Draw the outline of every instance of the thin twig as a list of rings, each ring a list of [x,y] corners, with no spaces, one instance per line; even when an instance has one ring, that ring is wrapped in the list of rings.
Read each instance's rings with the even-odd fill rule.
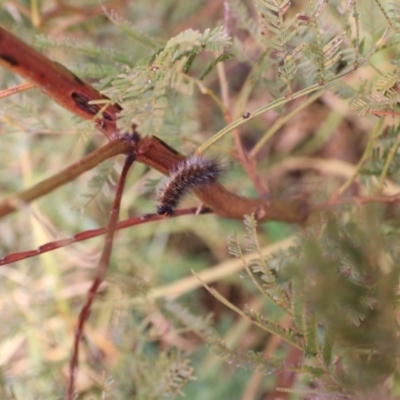
[[[296,115],[318,99],[324,94],[323,90],[316,92],[302,102],[287,114],[284,114],[278,119],[275,122],[262,137],[253,148],[250,152],[250,157],[254,158],[265,144],[269,140],[276,134],[282,126],[283,126],[291,119]]]
[[[69,379],[67,389],[67,400],[72,400],[74,395],[76,370],[78,362],[79,346],[83,333],[84,325],[90,313],[91,307],[99,287],[102,282],[103,282],[108,265],[112,249],[113,240],[116,229],[120,206],[124,186],[127,174],[135,158],[130,155],[126,157],[125,162],[118,184],[114,201],[110,211],[110,217],[104,242],[104,246],[102,254],[98,264],[96,276],[88,293],[87,299],[79,315],[78,324],[75,333],[72,355],[70,360],[69,369]]]
[[[232,133],[236,149],[237,149],[238,157],[243,167],[252,181],[258,193],[261,198],[268,198],[269,190],[262,182],[256,172],[255,165],[255,160],[250,160],[243,146],[240,136],[239,130],[235,128]],[[223,109],[222,109],[224,118],[227,124],[231,124],[233,120],[231,111],[230,110],[230,98],[229,87],[224,64],[219,62],[217,65],[217,72],[220,86]],[[224,3],[224,33],[228,36],[229,12],[229,4],[226,0]]]
[[[376,139],[381,132],[384,121],[382,117],[376,125],[361,159],[360,159],[352,176],[348,179],[346,181],[331,197],[332,200],[339,198],[345,191],[354,181],[357,177],[361,169],[364,165],[368,159],[372,151]]]
[[[73,180],[83,173],[93,168],[102,162],[121,153],[122,151],[126,149],[126,143],[123,141],[115,140],[85,156],[75,163],[56,174],[46,179],[26,190],[21,191],[3,199],[0,203],[0,218],[12,212],[13,211],[23,207],[28,203],[38,198],[47,194],[65,184]]]
[[[390,150],[380,177],[379,180],[378,186],[377,193],[381,193],[383,189],[384,183],[387,175],[389,171],[390,166],[393,161],[394,158],[400,145],[400,136],[397,136],[396,140],[393,146]]]
[[[359,15],[358,11],[357,10],[357,5],[356,0],[351,0],[350,2],[350,6],[352,9],[352,15],[354,19],[355,27],[356,35],[355,33],[354,46],[354,52],[355,56],[354,63],[355,68],[357,68],[359,64],[359,58],[360,52],[359,54],[360,49],[359,48],[360,42]]]
[[[28,90],[35,87],[36,86],[32,83],[30,82],[26,82],[21,84],[20,84],[7,89],[1,90],[0,93],[0,99],[5,98],[12,95]]]
[[[1,258],[0,259],[0,266],[7,265],[18,261],[37,256],[44,253],[95,237],[99,236],[107,232],[107,227],[89,230],[87,230],[76,234],[70,238],[62,239],[46,243],[40,246],[36,249],[12,253]],[[165,216],[154,214],[149,214],[140,217],[130,218],[130,219],[118,222],[115,229],[119,230],[146,223],[158,221],[165,219]],[[211,212],[211,210],[203,207],[199,213],[197,207],[195,208],[191,208],[174,211],[173,215],[172,215],[167,218],[173,218],[186,215],[190,215],[207,214]]]

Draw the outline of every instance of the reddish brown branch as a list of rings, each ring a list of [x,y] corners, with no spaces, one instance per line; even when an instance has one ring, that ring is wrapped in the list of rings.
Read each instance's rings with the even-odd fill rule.
[[[103,251],[98,266],[96,276],[88,293],[87,299],[80,313],[78,321],[78,325],[75,331],[75,335],[72,354],[69,366],[69,378],[67,390],[67,400],[72,400],[74,396],[75,380],[76,367],[77,367],[79,351],[79,345],[83,332],[84,325],[90,313],[91,307],[99,287],[103,281],[105,276],[111,254],[113,240],[116,229],[120,206],[123,190],[128,172],[134,160],[134,156],[130,155],[126,157],[125,162],[118,184],[114,201],[110,211],[110,218],[106,233]]]
[[[0,65],[12,71],[22,77],[33,83],[44,93],[50,97],[63,107],[84,119],[89,120],[94,118],[99,112],[101,108],[99,105],[91,105],[87,103],[92,100],[108,100],[105,96],[101,95],[98,91],[88,84],[87,84],[63,66],[50,60],[20,40],[16,37],[0,27]],[[110,105],[95,119],[98,129],[110,139],[116,129],[116,115],[122,109],[117,105]]]
[[[99,236],[107,232],[107,227],[100,228],[81,232],[69,238],[52,241],[40,246],[36,249],[13,253],[0,258],[0,266],[6,265],[25,259],[29,258],[75,243]],[[145,223],[159,221],[165,219],[165,217],[157,214],[150,214],[141,217],[137,217],[122,221],[117,223],[116,230],[123,229]],[[190,208],[188,209],[183,209],[175,211],[173,215],[167,218],[173,218],[185,215],[193,215],[198,213],[198,208]],[[211,213],[211,210],[206,208],[202,208],[199,214]]]
[[[394,117],[399,116],[400,116],[400,112],[396,112],[393,110],[387,110],[389,111],[381,110],[371,110],[367,112],[378,117],[386,116],[390,116],[394,118]]]
[[[53,241],[40,246],[36,249],[13,253],[0,258],[0,266],[7,265],[24,259],[29,258],[63,247],[98,236],[105,234],[108,228],[97,228],[99,229],[88,230],[77,234],[70,238]],[[379,196],[357,197],[342,199],[331,201],[314,206],[313,209],[318,210],[330,209],[336,205],[346,204],[361,205],[374,202],[376,203],[389,204],[400,202],[400,194],[390,196]],[[116,230],[123,229],[149,222],[159,221],[166,218],[157,214],[151,214],[140,217],[136,217],[123,221],[117,223]],[[168,218],[171,218],[186,215],[192,215],[197,213],[198,208],[176,210],[173,215]],[[211,213],[211,209],[203,208],[199,214]]]
[[[255,158],[249,158],[248,154],[243,147],[240,137],[239,131],[236,127],[233,131],[234,140],[238,154],[239,159],[243,167],[252,181],[258,193],[261,198],[265,199],[269,197],[269,190],[267,186],[263,184],[261,180],[256,171]],[[229,111],[227,111],[224,116],[226,121],[229,125],[233,121],[231,115]]]
[[[103,100],[107,102],[107,98],[61,65],[46,58],[5,30],[0,27],[0,65],[31,81],[46,94],[62,106],[77,115],[87,120],[94,120],[97,128],[107,137],[112,140],[121,138],[121,133],[117,130],[116,123],[117,115],[121,108],[118,104],[104,106],[104,110],[99,104],[89,104],[93,101]],[[308,205],[304,202],[296,201],[292,202],[272,201],[267,202],[260,200],[243,198],[230,192],[218,183],[212,183],[194,191],[203,203],[212,209],[215,213],[225,217],[236,219],[242,219],[244,215],[254,213],[255,217],[261,221],[270,219],[300,223],[304,222],[308,215]],[[169,174],[185,157],[155,137],[146,137],[142,138],[137,134],[137,140],[121,146],[121,153],[133,154],[137,161],[156,169],[164,174]],[[36,191],[34,196],[26,196],[25,201],[31,201],[44,194]],[[7,213],[13,210],[8,208]]]

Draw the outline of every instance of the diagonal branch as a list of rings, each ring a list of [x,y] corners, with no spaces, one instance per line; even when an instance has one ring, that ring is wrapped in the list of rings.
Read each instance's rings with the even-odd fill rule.
[[[60,248],[82,241],[105,234],[108,231],[106,227],[88,230],[78,233],[71,237],[46,243],[40,246],[36,249],[12,253],[0,258],[0,267],[4,265],[8,265],[15,262],[36,256]],[[145,223],[159,221],[165,218],[164,216],[156,214],[149,214],[143,216],[131,218],[117,223],[116,230],[123,229]],[[211,210],[203,207],[199,212],[198,207],[178,210],[169,218],[173,218],[185,215],[203,214],[207,214],[211,212]]]
[[[20,208],[26,203],[45,195],[59,187],[73,180],[83,173],[93,168],[100,163],[116,155],[120,154],[126,147],[125,142],[114,140],[104,146],[92,152],[62,171],[46,179],[26,190],[18,192],[6,198],[0,202],[0,218]]]

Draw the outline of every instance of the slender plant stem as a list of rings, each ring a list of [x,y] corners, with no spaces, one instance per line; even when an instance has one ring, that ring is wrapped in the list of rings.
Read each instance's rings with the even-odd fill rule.
[[[0,266],[7,265],[18,261],[37,256],[44,253],[95,237],[105,234],[108,228],[104,227],[102,228],[88,230],[78,233],[72,237],[58,240],[46,243],[40,246],[36,249],[13,253],[0,258]],[[150,214],[144,216],[132,218],[117,223],[116,230],[125,229],[134,226],[146,223],[158,221],[165,219],[165,216],[154,214]],[[211,212],[211,210],[206,208],[202,208],[200,214],[198,211],[198,207],[195,208],[183,209],[175,211],[173,215],[169,216],[169,218],[179,217],[185,215],[206,214]]]
[[[41,24],[41,17],[39,1],[37,0],[30,0],[31,6],[31,19],[32,23],[35,27],[39,27]]]
[[[342,196],[345,191],[354,181],[357,177],[361,169],[365,163],[368,159],[371,153],[376,139],[381,132],[385,118],[381,118],[375,126],[375,128],[369,140],[366,148],[364,152],[362,157],[357,165],[355,170],[351,177],[348,178],[344,183],[331,197],[332,201]]]
[[[349,68],[344,71],[336,76],[326,80],[324,83],[320,83],[314,84],[306,88],[292,94],[289,98],[285,97],[282,97],[252,112],[250,116],[246,118],[240,118],[234,121],[222,129],[214,135],[196,150],[201,153],[210,147],[229,133],[234,129],[238,127],[252,119],[269,111],[279,107],[285,104],[289,101],[300,98],[317,90],[327,86],[330,83],[354,71],[354,68]]]
[[[12,95],[28,90],[35,87],[36,86],[32,83],[30,82],[26,82],[21,84],[20,84],[7,89],[1,90],[0,93],[0,99],[5,98]]]
[[[394,158],[400,145],[400,136],[397,136],[396,140],[393,146],[390,150],[380,177],[379,180],[377,192],[380,193],[383,191],[383,188],[386,177],[389,171],[390,166],[393,161]]]
[[[28,203],[42,196],[43,196],[65,184],[70,182],[83,173],[93,168],[102,162],[123,152],[126,148],[126,144],[122,141],[115,140],[85,156],[77,162],[68,167],[64,170],[46,179],[26,190],[14,194],[4,199],[0,203],[0,218],[8,214],[17,209],[24,207]]]
[[[104,248],[100,259],[98,265],[96,276],[90,289],[85,303],[81,310],[78,321],[78,325],[75,331],[75,335],[72,354],[69,366],[69,379],[67,389],[67,400],[73,400],[74,394],[76,369],[78,362],[79,348],[79,344],[83,334],[84,325],[90,313],[91,307],[97,292],[104,279],[111,255],[113,240],[116,229],[122,195],[127,175],[130,168],[135,159],[132,155],[126,157],[125,162],[118,184],[114,201],[110,211],[110,216],[104,243]]]
[[[256,171],[254,159],[249,159],[248,153],[244,150],[239,131],[236,127],[233,131],[233,138],[237,152],[238,157],[244,169],[252,181],[258,193],[261,198],[268,198],[268,189],[262,182]],[[232,121],[232,114],[230,110],[229,103],[230,95],[229,90],[229,86],[227,81],[225,69],[223,63],[218,63],[217,68],[218,76],[220,84],[223,103],[223,113],[225,121],[229,125]]]
[[[251,157],[255,157],[257,154],[266,143],[266,142],[272,138],[279,129],[283,126],[292,118],[307,107],[314,102],[323,95],[324,91],[322,90],[315,93],[307,99],[301,102],[300,104],[287,114],[280,117],[268,130],[253,148],[250,152]]]

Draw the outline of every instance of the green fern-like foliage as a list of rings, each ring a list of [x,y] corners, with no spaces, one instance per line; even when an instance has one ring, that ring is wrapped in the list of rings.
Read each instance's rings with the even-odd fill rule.
[[[393,113],[393,115],[399,112],[399,84],[400,80],[399,73],[397,69],[392,72],[381,75],[375,83],[374,93],[367,96],[358,97],[350,103],[350,107],[360,115],[363,115],[367,113],[385,113],[382,115]]]
[[[272,374],[285,368],[283,360],[279,358],[272,357],[267,359],[263,353],[256,353],[252,351],[232,350],[227,347],[221,340],[216,340],[211,343],[212,351],[228,363],[247,370],[254,370],[265,375]]]
[[[204,339],[214,338],[218,335],[212,327],[212,315],[207,316],[205,318],[195,314],[181,304],[170,300],[168,301],[159,303],[159,307],[170,320],[174,325],[176,329],[189,329],[194,332],[199,336]]]
[[[87,193],[81,195],[86,198],[85,207],[92,201],[96,198],[100,191],[104,193],[105,196],[110,197],[110,193],[111,191],[110,187],[115,186],[115,182],[112,175],[116,167],[115,162],[111,161],[107,161],[99,165],[96,169],[95,174],[88,184],[89,189],[91,190]]]
[[[160,352],[156,357],[150,354],[139,356],[134,359],[127,358],[116,368],[114,380],[118,379],[118,386],[110,384],[108,390],[104,391],[104,395],[114,396],[120,398],[129,392],[135,394],[135,398],[152,400],[161,399],[172,400],[184,396],[183,386],[188,382],[196,379],[188,357],[187,355],[174,351],[176,352]],[[123,376],[124,371],[129,371],[129,376]]]
[[[120,52],[113,49],[101,48],[89,42],[78,41],[71,39],[56,40],[43,35],[37,35],[35,38],[35,44],[38,49],[42,50],[49,47],[53,48],[74,50],[74,52],[81,53],[89,57],[96,58],[101,58],[113,63],[114,62],[128,65],[132,64],[132,58],[124,52]]]
[[[298,15],[292,17],[289,21],[285,21],[284,17],[290,6],[290,1],[285,1],[263,0],[257,2],[256,6],[259,11],[261,20],[261,28],[260,33],[262,43],[268,48],[272,49],[282,61],[283,65],[278,68],[278,75],[286,85],[290,92],[290,83],[296,75],[298,63],[298,58],[306,46],[306,43],[301,43],[295,47],[290,47],[291,40],[299,31],[301,27],[298,23]]]
[[[174,102],[178,95],[192,95],[196,83],[196,79],[187,74],[196,57],[201,51],[208,52],[220,52],[230,44],[230,39],[223,31],[223,26],[212,29],[207,29],[203,33],[190,29],[169,40],[152,58],[149,65],[138,66],[118,76],[112,83],[112,87],[104,92],[115,101],[123,102],[124,108],[120,115],[119,125],[122,130],[130,131],[132,123],[138,125],[142,134],[162,134],[162,128],[167,120],[173,117],[175,111]],[[224,61],[221,57],[217,62]],[[204,77],[204,73],[198,77]]]
[[[396,298],[400,270],[394,261],[400,254],[392,247],[399,233],[386,235],[382,223],[382,214],[379,208],[372,207],[360,212],[354,210],[352,222],[344,223],[334,215],[329,215],[323,231],[318,233],[311,230],[299,242],[297,246],[266,260],[261,256],[255,265],[270,269],[266,275],[273,275],[263,293],[267,299],[277,305],[289,316],[293,316],[293,327],[284,330],[268,317],[259,312],[245,308],[240,311],[225,300],[224,303],[259,327],[273,333],[302,350],[304,359],[296,368],[300,372],[305,373],[324,386],[325,390],[346,393],[360,393],[377,387],[394,374],[398,357],[397,343]],[[286,368],[282,361],[259,358],[256,354],[238,350],[232,351],[222,342],[213,340],[212,344],[214,351],[226,360],[244,368],[257,368],[266,374]],[[245,222],[249,232],[245,240],[252,245],[248,249],[254,252],[258,244],[254,218],[248,217]],[[231,247],[233,254],[242,258],[246,264],[237,239]],[[244,266],[258,290],[262,287],[253,277],[254,269]],[[276,302],[279,297],[271,293],[284,293],[285,302]]]
[[[324,83],[327,77],[333,76],[327,72],[342,59],[343,42],[346,32],[340,32],[332,34],[332,30],[322,30],[319,21],[323,21],[327,1],[322,1],[314,8],[314,2],[309,1],[309,10],[304,14],[297,13],[293,16],[289,17],[291,5],[290,1],[264,0],[259,0],[256,5],[260,15],[261,37],[261,43],[269,49],[273,50],[274,56],[278,58],[278,76],[284,83],[290,96],[292,82],[299,74],[299,65],[307,73],[303,75],[300,71],[300,76],[306,77],[308,83],[317,82]]]

